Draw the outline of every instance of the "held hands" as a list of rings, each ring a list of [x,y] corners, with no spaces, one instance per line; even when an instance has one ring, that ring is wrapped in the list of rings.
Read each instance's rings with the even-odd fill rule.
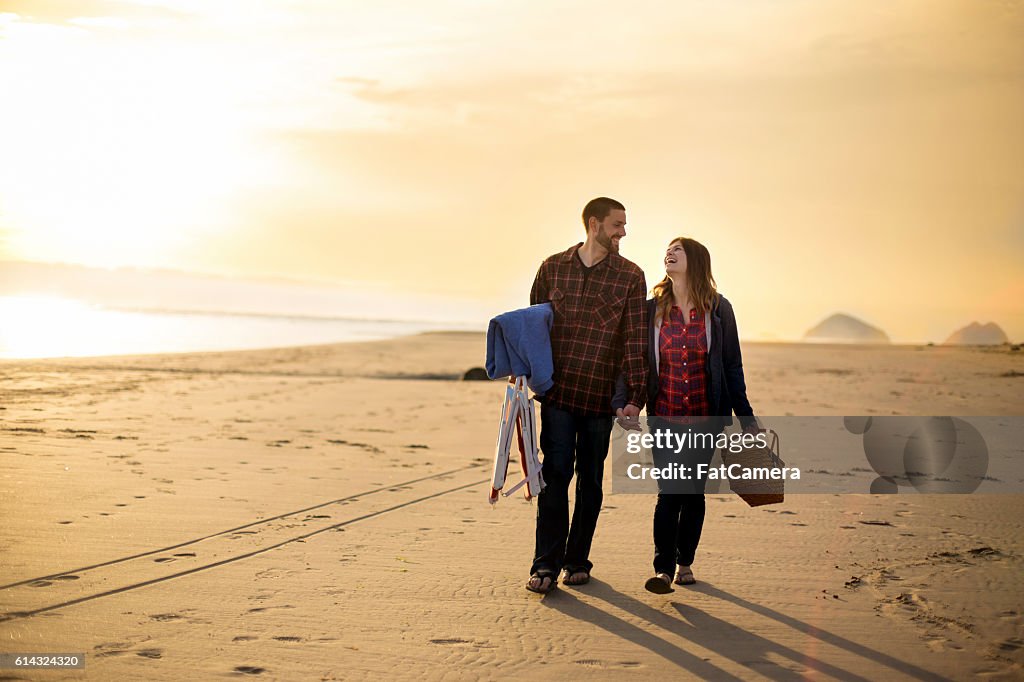
[[[616,409],[616,422],[626,430],[642,430],[639,421],[640,408],[631,403],[622,408]]]

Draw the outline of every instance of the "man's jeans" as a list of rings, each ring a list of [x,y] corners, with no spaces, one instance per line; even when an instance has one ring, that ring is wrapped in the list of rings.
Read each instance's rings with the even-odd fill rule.
[[[546,486],[538,498],[535,556],[531,573],[541,570],[559,571],[563,568],[573,571],[591,571],[592,565],[588,558],[603,499],[602,482],[614,416],[579,416],[562,409],[542,404],[540,446],[544,456],[542,470]],[[569,519],[568,488],[575,470],[576,476],[576,493],[571,525]]]

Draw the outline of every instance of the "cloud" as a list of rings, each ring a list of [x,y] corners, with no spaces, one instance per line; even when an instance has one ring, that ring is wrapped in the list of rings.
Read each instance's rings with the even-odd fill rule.
[[[154,4],[130,2],[123,0],[5,0],[0,3],[0,12],[9,12],[18,15],[21,20],[42,23],[63,23],[78,19],[105,19],[111,21],[118,20],[122,21],[162,19],[180,19],[189,15],[185,12],[176,9],[169,3],[165,6]]]

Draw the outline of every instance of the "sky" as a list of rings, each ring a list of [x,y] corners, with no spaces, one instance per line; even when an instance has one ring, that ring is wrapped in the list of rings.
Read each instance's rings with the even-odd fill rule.
[[[971,320],[998,322],[1013,340],[1024,340],[1024,34],[1024,1],[984,0],[634,2],[624,3],[439,0],[425,3],[323,1],[0,0],[0,261],[179,271],[237,278],[285,278],[407,298],[423,295],[495,314],[524,304],[539,261],[583,239],[581,208],[592,196],[609,195],[626,204],[628,225],[621,253],[646,269],[649,287],[662,277],[661,255],[672,237],[687,235],[708,245],[720,290],[733,302],[744,339],[793,339],[834,311],[854,314],[902,341],[941,340]]]

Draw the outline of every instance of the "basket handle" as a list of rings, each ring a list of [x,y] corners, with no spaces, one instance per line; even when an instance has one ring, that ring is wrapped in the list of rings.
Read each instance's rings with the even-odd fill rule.
[[[781,449],[779,435],[774,429],[767,429],[766,432],[771,434],[771,441],[769,447],[773,460],[775,460],[775,464],[781,467],[784,466],[784,462],[781,457]]]

